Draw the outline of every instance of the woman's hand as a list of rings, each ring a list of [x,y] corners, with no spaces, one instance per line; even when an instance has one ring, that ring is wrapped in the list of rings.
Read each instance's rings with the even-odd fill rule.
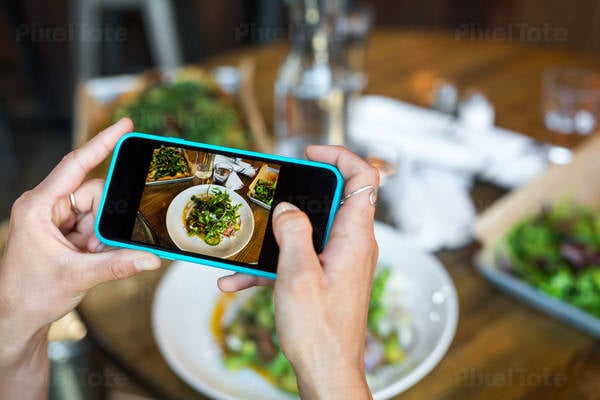
[[[280,249],[274,294],[276,326],[282,349],[296,371],[300,393],[303,398],[351,399],[370,399],[364,371],[364,352],[370,291],[378,255],[378,250],[374,235],[374,207],[370,203],[368,190],[348,199],[337,212],[327,246],[321,254],[316,254],[312,243],[311,225],[306,215],[291,204],[283,203],[275,208],[273,214],[273,230]],[[307,158],[336,165],[346,179],[345,192],[349,193],[367,185],[378,186],[378,171],[344,147],[310,146],[307,150]],[[251,286],[273,283],[269,280],[238,274],[219,279],[218,286],[224,291],[237,291]]]
[[[154,269],[160,266],[159,258],[148,253],[129,250],[101,251],[105,248],[94,235],[94,223],[102,192],[103,180],[84,181],[88,173],[103,161],[111,152],[119,138],[134,129],[131,120],[124,118],[98,135],[84,146],[66,155],[43,182],[17,199],[12,208],[8,240],[0,266],[0,376],[0,398],[45,398],[47,373],[46,336],[49,324],[67,313],[80,303],[87,290],[102,282],[126,278],[142,270]],[[71,193],[75,195],[76,211],[71,205],[69,197]]]

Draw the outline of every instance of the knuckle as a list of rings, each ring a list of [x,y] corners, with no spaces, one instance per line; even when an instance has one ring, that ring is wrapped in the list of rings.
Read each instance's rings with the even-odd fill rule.
[[[380,177],[380,173],[378,169],[375,167],[369,164],[366,169],[365,173],[371,183],[372,182],[377,188],[379,185]]]
[[[295,211],[293,212],[289,212],[283,213],[280,217],[279,223],[283,231],[288,232],[312,234],[312,227],[308,218],[305,214],[299,211]]]
[[[99,205],[100,198],[102,194],[105,182],[105,180],[103,179],[96,178],[89,181],[88,181],[91,186],[92,197],[92,205],[94,209],[95,211]]]
[[[89,182],[91,182],[91,184],[97,187],[103,187],[104,183],[105,183],[105,179],[97,178],[94,178],[89,180]]]
[[[65,155],[62,159],[61,163],[68,164],[73,164],[73,163],[77,164],[81,167],[81,150],[82,149],[78,148],[71,151]]]
[[[286,290],[293,294],[301,294],[306,293],[314,288],[315,279],[314,275],[306,271],[301,268],[296,268],[297,272],[294,277],[294,278],[288,281]]]
[[[112,280],[121,280],[126,278],[130,276],[128,265],[126,263],[116,260],[118,261],[113,261],[109,263],[109,278]]]
[[[73,150],[63,156],[61,162],[62,163],[69,163],[73,161],[76,157],[76,154],[77,150]]]
[[[376,266],[379,259],[379,247],[377,242],[375,241],[373,241],[371,256],[372,264],[371,262],[372,266],[373,270],[374,270]]]
[[[19,197],[19,198],[15,200],[11,208],[11,214],[10,216],[12,221],[15,221],[20,215],[23,208],[23,201],[21,197]]]
[[[33,208],[32,206],[34,202],[34,193],[30,190],[23,193],[20,197],[16,199],[11,208],[11,219],[18,221],[22,218],[26,218],[30,215]]]
[[[346,244],[344,254],[348,260],[353,260],[357,262],[363,263],[367,261],[373,259],[377,261],[379,249],[376,241],[373,232],[368,233],[354,232],[345,232],[339,236]],[[334,259],[339,255],[333,254],[330,256]]]

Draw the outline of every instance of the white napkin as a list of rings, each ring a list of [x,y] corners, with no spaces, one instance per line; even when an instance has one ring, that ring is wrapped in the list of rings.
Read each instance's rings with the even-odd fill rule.
[[[214,163],[223,162],[230,164],[235,172],[241,173],[249,177],[253,177],[256,173],[256,169],[250,164],[241,160],[242,159],[236,158],[237,159],[227,157],[219,154],[218,153],[215,157]]]
[[[226,183],[225,181],[225,186],[230,189],[236,191],[242,188],[244,185],[238,175],[235,171],[232,171],[227,179]]]
[[[368,147],[373,144],[391,146],[399,153],[397,172],[381,190],[381,194],[391,208],[391,217],[399,228],[414,238],[424,249],[455,248],[466,244],[472,239],[475,210],[470,197],[471,184],[476,176],[505,188],[513,188],[521,185],[542,172],[546,167],[545,158],[538,145],[531,139],[517,133],[494,127],[476,127],[439,112],[411,105],[394,99],[378,96],[365,96],[353,105],[349,129],[349,142],[360,147]]]
[[[490,182],[507,189],[511,189],[522,185],[545,170],[547,163],[542,147],[530,138],[498,127],[485,131],[473,132],[458,126],[457,129],[462,129],[464,134],[460,135],[464,146],[468,148],[473,152],[478,152],[484,157],[485,161],[479,173],[482,180]]]
[[[453,125],[453,119],[443,114],[381,96],[365,96],[356,102],[353,106],[350,122],[349,131],[350,141],[358,144],[373,143],[383,143],[394,147],[412,159],[434,165],[473,172],[481,169],[483,158],[457,143],[448,139]]]
[[[494,127],[490,129],[477,129],[465,124],[461,124],[454,118],[436,111],[419,107],[393,99],[380,96],[364,96],[353,107],[349,131],[350,141],[358,144],[373,143],[385,143],[396,148],[413,160],[429,165],[481,174],[483,179],[507,188],[514,188],[540,174],[545,168],[545,158],[540,149],[532,139],[514,132]]]
[[[472,239],[475,216],[475,210],[469,195],[471,178],[468,174],[422,165],[401,157],[397,173],[390,177],[389,183],[381,190],[385,203],[390,206],[390,214],[393,221],[402,231],[412,237],[419,246],[426,250],[433,251],[443,247],[454,248],[465,245]]]

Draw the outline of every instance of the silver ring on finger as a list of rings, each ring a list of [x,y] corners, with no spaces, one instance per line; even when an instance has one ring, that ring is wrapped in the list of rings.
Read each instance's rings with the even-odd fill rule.
[[[78,209],[77,205],[75,195],[74,193],[70,193],[69,196],[69,200],[72,212],[76,215],[80,214],[82,212]]]
[[[378,189],[375,185],[366,185],[351,192],[343,197],[340,201],[340,205],[342,205],[346,202],[352,197],[364,192],[369,192],[369,201],[371,205],[375,207],[377,203],[377,199]]]

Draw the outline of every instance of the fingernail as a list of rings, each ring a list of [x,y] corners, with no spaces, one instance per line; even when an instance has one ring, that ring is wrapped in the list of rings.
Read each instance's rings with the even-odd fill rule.
[[[144,257],[135,260],[134,263],[135,268],[140,271],[145,270],[152,270],[157,269],[159,265],[155,262],[155,260]]]
[[[96,247],[95,252],[101,252],[105,250],[106,246],[105,244],[101,243]]]
[[[285,212],[292,211],[297,211],[300,209],[299,208],[292,204],[287,202],[280,202],[275,208],[273,212],[273,217],[276,217],[281,214]]]

